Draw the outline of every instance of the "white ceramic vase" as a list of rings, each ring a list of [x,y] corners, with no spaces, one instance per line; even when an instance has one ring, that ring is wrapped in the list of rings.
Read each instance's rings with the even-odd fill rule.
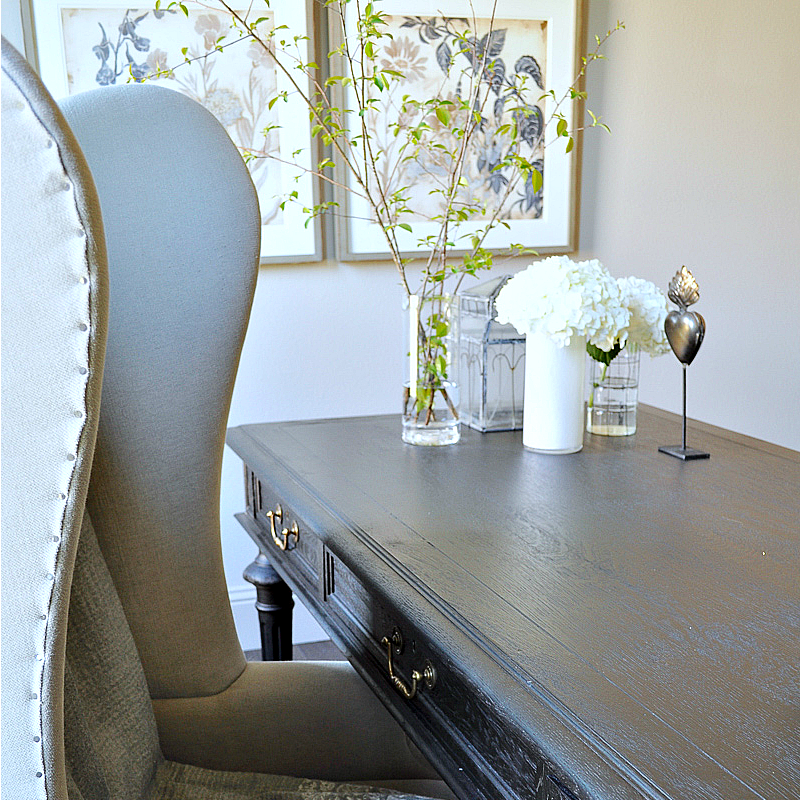
[[[526,356],[523,423],[523,445],[527,448],[541,453],[560,454],[575,453],[582,449],[585,423],[583,406],[585,388],[586,340],[584,336],[573,336],[568,346],[560,347],[549,337],[539,333],[526,335]]]

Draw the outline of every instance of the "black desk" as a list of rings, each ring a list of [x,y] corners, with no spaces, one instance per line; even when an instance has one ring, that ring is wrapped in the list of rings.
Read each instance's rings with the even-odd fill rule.
[[[243,426],[229,431],[228,442],[246,464],[247,513],[238,515],[244,527],[462,798],[645,798],[750,800],[800,797],[800,454],[705,425],[690,425],[690,441],[712,453],[709,461],[684,463],[658,453],[657,446],[678,440],[679,418],[641,407],[639,433],[629,438],[586,437],[585,450],[573,456],[546,456],[524,451],[519,433],[481,435],[466,429],[459,445],[439,449],[402,445],[397,416]],[[388,648],[405,689],[413,689],[412,671],[420,672],[416,696],[407,700],[388,678]],[[282,519],[267,515],[281,505]]]

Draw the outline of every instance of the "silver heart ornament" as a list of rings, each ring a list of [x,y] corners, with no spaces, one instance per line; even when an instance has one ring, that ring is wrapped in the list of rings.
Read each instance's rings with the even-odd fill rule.
[[[667,316],[665,322],[665,332],[673,351],[680,362],[687,365],[691,364],[701,346],[705,333],[706,326],[703,316],[697,312],[683,309],[679,311],[673,310]]]

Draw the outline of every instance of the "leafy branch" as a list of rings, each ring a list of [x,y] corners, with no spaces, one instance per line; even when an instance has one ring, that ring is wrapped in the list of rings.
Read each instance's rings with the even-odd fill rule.
[[[417,345],[421,371],[415,396],[416,413],[430,420],[435,392],[444,392],[449,328],[443,309],[448,284],[457,292],[463,279],[493,266],[486,239],[497,226],[508,226],[507,216],[514,208],[525,217],[542,214],[545,148],[562,139],[567,154],[573,149],[576,136],[586,127],[609,128],[589,110],[590,124],[574,125],[565,106],[586,100],[582,84],[588,65],[603,57],[601,50],[611,36],[625,26],[618,22],[581,61],[577,75],[561,97],[546,87],[546,77],[534,53],[524,53],[506,64],[506,29],[496,27],[497,0],[493,1],[487,22],[478,20],[472,0],[467,18],[403,17],[399,27],[419,39],[419,45],[395,35],[391,17],[379,8],[379,0],[319,0],[336,24],[339,36],[327,58],[328,68],[324,76],[318,64],[303,54],[306,37],[294,36],[279,24],[266,32],[262,26],[269,18],[235,10],[230,0],[217,0],[239,34],[235,42],[216,41],[216,52],[247,39],[262,48],[286,84],[268,103],[297,101],[308,110],[312,136],[331,152],[312,168],[300,168],[328,185],[338,187],[363,200],[382,234],[406,295],[412,295],[407,268],[417,257],[404,253],[405,243],[420,219],[429,226],[417,239],[417,251],[425,254],[417,295],[432,302],[427,317],[420,316]],[[389,56],[405,46],[412,55],[421,46],[431,52],[442,79],[437,93],[420,99],[407,91],[414,79],[414,63],[399,69]],[[305,209],[310,218],[325,213],[339,213],[335,202],[327,200]],[[428,195],[412,192],[412,171],[427,175]],[[277,156],[247,150],[246,159]],[[186,3],[180,0],[169,4],[189,15]],[[528,252],[522,245],[513,245],[510,252]],[[451,259],[453,250],[463,250],[460,260]],[[286,201],[300,202],[296,191]],[[202,57],[188,58],[184,49],[185,64]]]

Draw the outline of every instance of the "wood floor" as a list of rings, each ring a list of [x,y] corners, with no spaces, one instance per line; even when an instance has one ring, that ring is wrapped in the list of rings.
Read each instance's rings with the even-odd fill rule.
[[[344,656],[329,639],[323,641],[313,642],[294,645],[293,650],[293,660],[298,661],[342,661],[346,660]],[[244,651],[248,661],[257,661],[261,660],[261,655],[260,650]]]

